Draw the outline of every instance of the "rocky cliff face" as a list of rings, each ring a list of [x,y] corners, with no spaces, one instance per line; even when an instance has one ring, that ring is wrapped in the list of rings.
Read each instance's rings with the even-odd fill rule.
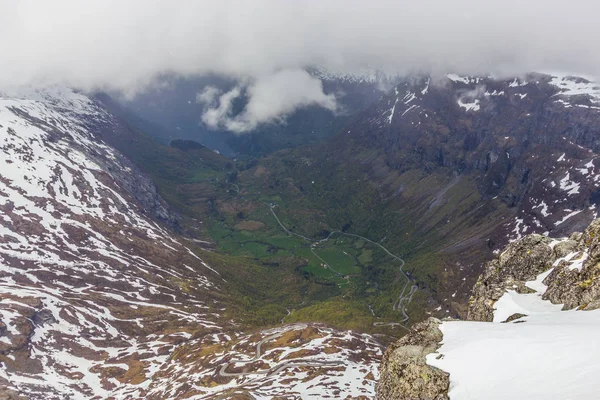
[[[408,334],[388,348],[382,361],[380,372],[380,380],[377,387],[378,398],[383,400],[404,399],[446,400],[449,386],[449,375],[440,369],[427,365],[426,360],[427,355],[435,352],[439,347],[443,336],[439,328],[441,321],[434,318],[431,318],[415,325]]]
[[[512,243],[495,259],[488,263],[484,272],[475,285],[469,303],[468,320],[479,321],[493,321],[494,303],[501,298],[508,289],[515,290],[520,293],[531,293],[530,289],[525,286],[525,282],[533,280],[538,275],[551,267],[556,257],[550,245],[552,240],[547,237],[539,235],[529,235],[522,239]]]
[[[390,174],[401,174],[408,170],[417,169],[432,173],[444,171],[474,178],[480,195],[485,199],[496,198],[510,209],[511,218],[497,234],[515,239],[528,233],[549,231],[557,234],[584,229],[591,221],[593,213],[588,208],[596,208],[595,193],[598,180],[595,164],[600,148],[598,125],[600,118],[600,88],[595,84],[580,78],[532,74],[524,78],[500,80],[489,77],[462,77],[451,74],[442,79],[426,78],[409,80],[397,86],[358,118],[351,131],[340,136],[336,146],[349,152],[361,147],[379,150],[376,156],[373,151],[358,155],[359,161],[371,164],[371,175],[391,196],[401,188],[400,182],[391,179]],[[379,173],[384,164],[388,170],[386,175]],[[446,179],[451,184],[453,177],[450,173]]]
[[[561,306],[563,310],[591,311],[600,308],[600,255],[598,244],[600,232],[600,220],[594,220],[583,233],[574,233],[567,239],[555,240],[539,235],[529,235],[511,243],[493,260],[487,263],[485,271],[474,286],[469,306],[468,321],[527,324],[528,313],[523,305],[513,305],[517,298],[506,298],[509,294],[535,296]],[[441,359],[445,354],[434,354],[445,339],[440,329],[441,321],[432,318],[416,325],[410,333],[387,350],[381,366],[381,380],[377,386],[378,399],[447,399],[451,376],[426,362],[425,354]],[[503,300],[503,313],[497,312]],[[544,306],[547,314],[552,307]],[[436,378],[425,381],[424,376]]]
[[[557,259],[554,263],[554,268],[544,282],[548,287],[543,297],[556,304],[564,304],[564,309],[571,309],[578,308],[584,310],[593,310],[600,307],[600,249],[598,245],[600,236],[600,220],[595,220],[581,235],[575,234],[567,241],[555,246],[555,251]]]

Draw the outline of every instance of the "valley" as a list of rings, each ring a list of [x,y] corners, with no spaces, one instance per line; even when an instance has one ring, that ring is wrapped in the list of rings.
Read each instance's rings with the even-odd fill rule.
[[[599,2],[435,0],[220,1],[112,0],[0,1],[0,152],[0,400],[515,400],[594,399],[600,391],[597,340],[600,319],[600,101]]]
[[[567,189],[567,198],[555,200],[557,212],[539,208],[535,196],[562,196],[548,192],[568,187],[562,174],[568,171],[546,156],[539,160],[520,157],[529,146],[540,149],[561,138],[563,122],[555,116],[565,111],[586,130],[593,126],[595,112],[584,95],[563,90],[571,84],[568,78],[547,78],[541,75],[502,81],[448,75],[448,84],[435,86],[426,78],[403,82],[355,115],[350,127],[317,144],[281,150],[256,158],[228,159],[192,142],[176,141],[169,147],[150,143],[147,151],[114,142],[117,148],[142,162],[142,169],[156,181],[159,191],[182,216],[180,229],[188,236],[215,243],[221,253],[258,263],[303,282],[303,300],[290,298],[272,319],[288,322],[313,321],[394,336],[402,332],[388,329],[411,317],[417,322],[431,312],[439,316],[464,316],[466,301],[479,269],[497,247],[527,231],[568,231],[590,220],[595,210],[588,197],[595,189],[592,181],[585,191]],[[539,144],[531,135],[537,128],[514,124],[510,118],[529,118],[532,114],[532,103],[550,101],[546,111],[537,111],[537,124],[548,132]],[[480,87],[488,88],[479,104],[495,107],[493,112],[465,110],[459,100],[466,90]],[[593,154],[585,154],[588,135],[573,137],[582,144],[566,143],[566,150],[580,154],[593,169]],[[495,132],[470,133],[473,125],[484,127],[492,123],[486,118],[495,118]],[[539,179],[536,170],[542,171],[550,165],[555,177],[551,181]],[[568,214],[561,223],[561,201],[580,212]],[[459,146],[447,147],[449,132],[460,137]],[[553,152],[547,155],[563,161],[565,157]],[[406,143],[398,142],[406,134]]]

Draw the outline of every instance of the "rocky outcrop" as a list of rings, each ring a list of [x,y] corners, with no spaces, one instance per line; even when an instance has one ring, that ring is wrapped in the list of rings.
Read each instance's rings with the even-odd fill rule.
[[[443,335],[439,328],[441,321],[435,318],[431,318],[415,325],[407,335],[389,347],[383,358],[380,374],[380,380],[377,386],[377,398],[381,400],[411,400],[415,399],[432,400],[441,400],[448,399],[449,375],[440,369],[427,365],[426,360],[427,355],[436,351],[439,347]]]
[[[495,302],[499,300],[507,290],[514,290],[520,293],[527,293],[532,291],[524,285],[528,281],[534,280],[539,274],[553,268],[543,282],[547,287],[543,298],[555,304],[563,304],[565,309],[595,309],[600,307],[600,226],[600,220],[594,220],[583,233],[574,233],[567,239],[552,243],[549,238],[538,235],[531,235],[509,244],[504,252],[496,259],[489,262],[484,273],[475,284],[469,306],[468,319],[475,321],[492,321]]]
[[[5,386],[0,386],[0,400],[28,400],[27,397],[14,390],[9,388]]]
[[[474,287],[469,303],[468,319],[475,321],[492,321],[495,302],[499,300],[508,289],[515,290],[520,293],[526,293],[532,291],[525,286],[525,282],[532,280],[538,275],[551,267],[557,256],[550,246],[551,240],[547,237],[539,235],[529,235],[522,239],[509,244],[499,257],[487,263],[485,271],[480,277]]]
[[[543,298],[557,304],[564,304],[564,309],[573,309],[578,307],[585,310],[600,309],[600,219],[592,222],[580,237],[576,245],[571,247],[570,252],[558,260],[553,270],[544,282],[548,287]]]
[[[594,309],[600,307],[600,283],[598,279],[600,275],[600,220],[594,220],[584,233],[574,233],[567,239],[557,242],[541,235],[531,235],[509,244],[504,252],[496,259],[489,262],[484,273],[475,284],[469,306],[468,319],[475,321],[492,321],[495,302],[499,300],[507,290],[514,290],[520,293],[532,292],[524,283],[533,280],[541,273],[553,268],[551,273],[545,279],[543,283],[548,286],[543,298],[555,304],[564,304],[564,309],[571,309],[579,307],[583,309]]]

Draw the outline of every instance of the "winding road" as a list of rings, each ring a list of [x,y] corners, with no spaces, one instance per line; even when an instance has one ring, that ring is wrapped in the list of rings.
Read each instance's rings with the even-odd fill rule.
[[[400,311],[403,318],[400,323],[405,323],[410,319],[406,311],[406,307],[412,300],[414,293],[418,290],[418,286],[413,283],[407,293],[408,286],[412,281],[403,269],[406,262],[402,258],[392,253],[381,244],[359,235],[347,233],[340,230],[334,230],[325,238],[317,241],[297,233],[291,231],[284,226],[274,211],[276,204],[270,204],[269,207],[272,214],[280,226],[286,233],[300,238],[306,241],[310,242],[310,246],[311,252],[331,270],[341,277],[343,275],[334,269],[322,258],[315,253],[314,249],[316,245],[328,241],[334,234],[338,234],[361,239],[379,247],[390,256],[401,263],[399,270],[406,280],[402,290],[397,300],[393,303],[392,307],[393,311]],[[397,323],[380,323],[376,322],[373,326],[389,326],[404,325]]]
[[[248,375],[254,375],[258,374],[263,375],[269,375],[277,373],[286,368],[306,366],[311,367],[344,365],[344,361],[330,361],[310,360],[294,359],[285,361],[269,369],[247,372],[236,372],[230,373],[225,370],[232,364],[248,364],[260,359],[262,354],[261,349],[263,344],[280,336],[284,333],[294,329],[305,329],[309,325],[291,325],[286,329],[264,338],[257,343],[254,357],[249,360],[230,360],[219,368],[218,373],[224,377],[236,377]]]

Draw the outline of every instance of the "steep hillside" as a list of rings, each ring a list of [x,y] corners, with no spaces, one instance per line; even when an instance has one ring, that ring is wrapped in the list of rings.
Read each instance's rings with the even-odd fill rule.
[[[136,166],[107,143],[111,140],[132,146],[144,144],[125,123],[85,95],[64,88],[56,87],[43,90],[25,90],[0,95],[0,292],[0,397],[38,399],[92,398],[163,399],[222,397],[234,391],[270,396],[317,391],[334,396],[372,394],[382,347],[369,336],[312,325],[293,325],[265,331],[244,332],[252,326],[278,324],[286,306],[306,288],[283,274],[246,259],[224,256],[205,249],[208,243],[176,235],[178,220],[147,177]],[[278,288],[269,288],[266,276],[288,283],[299,292],[280,293]]]

